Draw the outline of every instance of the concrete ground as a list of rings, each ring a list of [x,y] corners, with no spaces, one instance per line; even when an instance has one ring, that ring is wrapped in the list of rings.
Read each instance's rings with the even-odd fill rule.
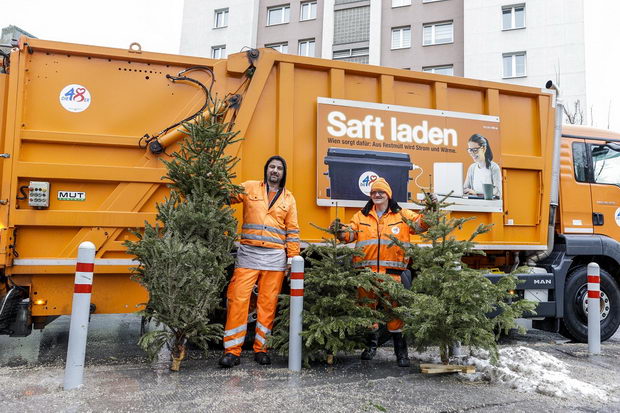
[[[419,372],[417,354],[410,351],[413,361],[411,368],[397,368],[390,347],[381,348],[374,361],[361,362],[358,355],[340,357],[334,366],[317,365],[298,373],[288,372],[286,359],[275,357],[273,366],[259,366],[251,359],[251,353],[244,353],[241,365],[232,369],[217,368],[218,350],[206,355],[192,351],[179,373],[153,370],[135,344],[139,334],[139,319],[132,315],[116,316],[93,316],[90,328],[83,388],[63,392],[64,359],[68,334],[68,317],[62,317],[43,330],[23,339],[0,337],[0,412],[30,411],[69,412],[183,411],[232,412],[256,411],[273,412],[449,412],[463,411],[484,412],[508,411],[515,412],[553,411],[558,412],[620,412],[620,401],[613,395],[620,396],[620,332],[604,344],[602,356],[588,356],[587,345],[567,342],[557,335],[531,330],[527,336],[512,336],[501,347],[524,346],[550,354],[567,364],[571,374],[586,383],[605,386],[611,396],[607,401],[578,397],[561,398],[548,396],[534,392],[524,393],[504,384],[492,384],[485,380],[470,381],[463,375],[426,375]]]

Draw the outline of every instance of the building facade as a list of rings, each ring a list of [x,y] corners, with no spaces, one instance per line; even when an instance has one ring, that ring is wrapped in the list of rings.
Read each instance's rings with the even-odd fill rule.
[[[464,0],[464,18],[466,33],[464,44],[464,76],[474,78],[533,86],[542,88],[549,79],[558,85],[568,110],[574,110],[574,102],[579,100],[582,108],[586,109],[586,70],[584,26],[584,0],[531,0],[512,3],[508,0]]]
[[[613,113],[615,97],[620,94],[618,83],[610,84],[604,80],[615,77],[615,65],[599,64],[609,56],[609,48],[601,40],[617,26],[614,19],[620,12],[620,2],[613,0],[303,0],[185,0],[181,53],[219,58],[240,51],[245,47],[270,47],[283,53],[347,61],[541,87],[550,79],[558,84],[569,111],[582,110],[584,122],[606,128]],[[575,102],[579,102],[580,108],[576,109]]]
[[[185,0],[184,5],[180,50],[181,54],[207,57],[212,58],[224,58],[231,53],[236,53],[245,48],[255,48],[258,19],[259,0]]]
[[[423,70],[445,74],[463,75],[463,0],[288,0],[211,0],[207,2],[198,0],[185,0],[182,35],[181,53],[218,58],[241,51],[243,47],[269,47],[284,53],[418,70]]]

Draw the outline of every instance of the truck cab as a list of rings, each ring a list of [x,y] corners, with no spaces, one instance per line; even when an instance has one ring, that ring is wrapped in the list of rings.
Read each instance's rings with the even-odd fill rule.
[[[620,134],[598,129],[574,126],[563,127],[561,151],[560,189],[561,193],[560,212],[560,234],[593,234],[605,236],[620,242]]]
[[[587,264],[595,261],[600,267],[601,309],[601,339],[605,340],[613,335],[620,324],[620,134],[604,130],[580,126],[567,125],[562,128],[560,156],[560,190],[559,215],[556,221],[556,241],[549,257],[540,264],[554,274],[555,289],[552,294],[556,302],[556,320],[554,329],[569,338],[584,342],[587,338]],[[551,318],[538,322],[538,327],[549,330]],[[537,327],[536,320],[533,325]]]

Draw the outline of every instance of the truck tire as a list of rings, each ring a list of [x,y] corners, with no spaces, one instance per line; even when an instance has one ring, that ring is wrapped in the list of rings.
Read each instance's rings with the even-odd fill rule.
[[[566,337],[585,344],[588,340],[587,323],[587,269],[584,265],[570,272],[567,278],[566,283],[564,302],[564,311],[563,328],[559,331]],[[609,339],[617,330],[620,325],[620,289],[617,282],[613,278],[607,271],[601,268],[600,272],[601,302],[601,342]]]

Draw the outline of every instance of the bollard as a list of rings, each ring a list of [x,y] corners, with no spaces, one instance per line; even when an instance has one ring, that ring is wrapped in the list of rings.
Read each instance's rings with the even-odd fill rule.
[[[587,265],[587,275],[588,297],[587,301],[588,319],[588,349],[590,354],[600,354],[601,350],[600,335],[600,266],[596,263],[593,262]]]
[[[82,242],[79,247],[77,259],[74,290],[66,364],[64,379],[64,390],[76,389],[82,385],[88,326],[90,311],[90,300],[91,296],[94,266],[95,248],[94,243],[88,242]]]
[[[289,369],[297,372],[301,371],[302,351],[302,337],[301,339],[302,325],[303,297],[304,293],[304,262],[303,258],[299,256],[292,257],[292,265],[290,277],[290,317],[289,340]]]

